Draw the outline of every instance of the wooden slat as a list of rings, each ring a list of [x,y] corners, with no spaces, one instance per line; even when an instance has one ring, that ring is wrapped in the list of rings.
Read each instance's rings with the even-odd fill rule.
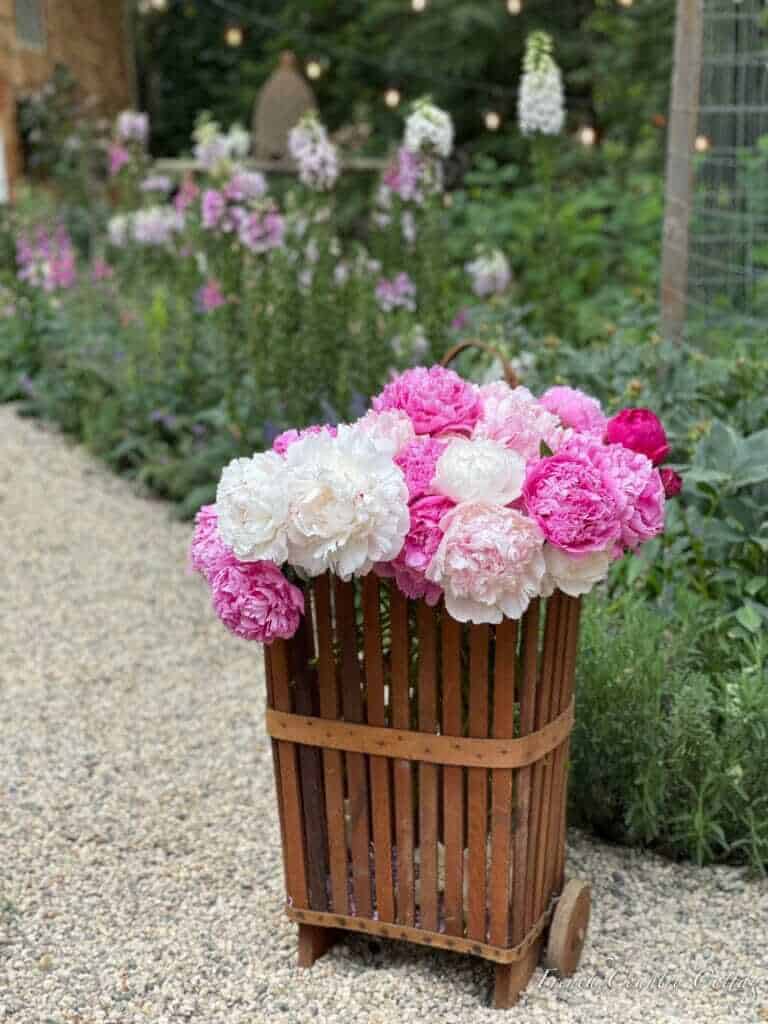
[[[558,638],[559,613],[562,596],[558,590],[547,601],[543,644],[536,692],[535,729],[541,728],[546,721],[548,716]],[[531,795],[529,813],[528,858],[528,878],[525,891],[526,901],[526,929],[530,927],[536,916],[536,872],[543,853],[540,849],[541,840],[542,800],[544,765],[540,762],[532,767]]]
[[[346,914],[348,910],[346,826],[344,812],[344,762],[342,752],[335,750],[323,749],[324,789],[330,868],[332,908],[338,913]],[[336,720],[340,713],[339,687],[333,645],[330,578],[327,574],[316,579],[314,586],[315,610],[318,645],[318,665],[320,714],[322,718]]]
[[[369,800],[366,757],[359,753],[346,753],[346,760],[353,892],[355,899],[356,913],[368,917],[372,914],[371,884],[369,862],[370,826]],[[363,721],[363,704],[354,599],[354,583],[335,579],[335,604],[337,637],[341,654],[341,689],[344,720],[359,723]]]
[[[278,740],[278,760],[285,832],[284,858],[287,894],[294,906],[308,908],[308,887],[305,844],[297,750],[294,744]],[[273,642],[270,652],[272,688],[276,710],[291,711],[291,703],[287,643],[278,639]]]
[[[439,768],[436,764],[420,763],[419,768],[419,856],[420,926],[432,931],[438,931],[438,856],[437,849]],[[437,637],[435,612],[422,600],[417,606],[417,617],[419,644],[418,690],[418,724],[421,732],[435,732],[438,726],[437,687]]]
[[[561,787],[558,823],[554,862],[555,868],[551,883],[553,889],[561,890],[564,883],[564,875],[567,817],[567,799],[570,738],[563,744],[561,756],[563,762],[560,773]],[[564,687],[561,704],[569,704],[573,696],[578,645],[581,608],[581,601],[577,599],[569,599],[571,615],[567,657],[564,675]]]
[[[374,852],[376,909],[378,919],[387,922],[395,921],[395,910],[392,863],[392,798],[390,780],[390,763],[387,758],[372,756],[370,760],[371,793]],[[380,613],[379,578],[370,572],[363,580],[364,651],[367,700],[367,719],[369,724],[382,727],[386,725],[385,690]]]
[[[467,933],[470,938],[485,942],[486,934],[487,881],[486,863],[487,851],[488,771],[483,768],[469,768],[468,773],[468,805],[467,809],[468,853],[468,884]],[[490,631],[488,625],[472,625],[469,630],[470,650],[469,735],[474,738],[484,738],[488,736],[489,674],[489,643]]]
[[[281,849],[286,850],[286,839],[282,792],[278,750],[278,741],[272,740],[273,775],[277,802],[281,842]],[[267,703],[267,708],[274,708],[274,692],[272,680],[272,668],[270,651],[269,647],[264,647],[264,657]],[[286,892],[288,881],[287,876],[284,877]],[[284,864],[284,876],[285,874],[285,862]]]
[[[411,763],[404,759],[396,759],[393,765],[397,846],[397,922],[411,927],[415,922],[414,849],[414,819]],[[395,728],[406,729],[411,728],[409,689],[409,642],[406,598],[394,585],[390,590],[390,610],[392,641],[391,658],[392,667],[391,680],[392,723]]]
[[[509,769],[494,769],[492,773],[490,894],[489,907],[490,914],[489,937],[492,944],[503,947],[509,943],[510,879],[512,867],[512,803],[513,771]],[[495,640],[493,735],[497,738],[511,738],[514,734],[515,686],[518,625],[516,621],[506,619],[496,629]]]
[[[445,853],[445,884],[444,891],[445,931],[450,935],[456,936],[463,935],[464,928],[463,913],[463,865],[464,829],[463,770],[458,767],[446,766],[443,770],[443,830]],[[461,625],[445,613],[442,619],[442,730],[445,735],[462,736],[462,708],[460,651],[462,631]]]
[[[528,766],[518,770],[515,779],[516,799],[514,853],[514,869],[512,885],[512,944],[521,942],[526,929],[526,899],[528,879],[530,793],[531,787],[532,767]],[[530,605],[521,622],[521,676],[519,693],[520,713],[520,737],[528,734],[534,729],[539,639],[540,602],[537,598]]]
[[[540,913],[548,896],[545,890],[545,883],[551,852],[550,844],[551,840],[550,827],[552,807],[552,792],[555,761],[555,753],[551,752],[543,761],[541,776],[541,798],[538,819],[538,839],[534,880],[534,918]],[[541,708],[545,723],[554,716],[554,708],[559,700],[561,686],[568,626],[567,596],[558,592],[557,618],[556,639],[550,671],[550,683],[547,703]]]
[[[298,748],[307,858],[307,868],[310,907],[315,910],[324,911],[328,909],[327,881],[329,872],[328,865],[328,844],[324,804],[322,752],[316,747],[303,745]],[[316,715],[319,710],[317,673],[311,663],[314,656],[311,629],[312,625],[310,601],[307,594],[307,613],[300,621],[299,628],[288,646],[294,690],[294,707],[297,714]]]

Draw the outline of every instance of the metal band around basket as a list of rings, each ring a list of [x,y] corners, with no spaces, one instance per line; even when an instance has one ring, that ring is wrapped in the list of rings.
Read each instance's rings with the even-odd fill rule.
[[[567,708],[556,718],[539,730],[515,739],[482,739],[446,736],[408,730],[400,730],[292,714],[269,709],[266,713],[266,727],[268,734],[276,740],[349,752],[461,767],[518,768],[534,763],[558,747],[570,734],[574,721],[574,703],[572,699]]]

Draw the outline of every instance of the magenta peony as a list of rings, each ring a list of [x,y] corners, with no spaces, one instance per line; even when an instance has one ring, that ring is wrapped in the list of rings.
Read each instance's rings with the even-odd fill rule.
[[[471,433],[480,414],[480,402],[475,388],[452,371],[438,366],[434,366],[429,369],[419,367],[406,371],[393,379],[372,402],[374,410],[401,409],[410,416],[417,434]]]
[[[681,492],[683,484],[682,477],[675,471],[669,468],[666,468],[660,471],[660,474],[665,493],[666,498],[676,497]]]
[[[375,567],[377,574],[386,578],[394,578],[399,589],[408,597],[414,599],[424,598],[430,606],[436,604],[442,595],[442,588],[428,579],[425,574],[441,541],[443,534],[440,524],[441,520],[454,506],[453,502],[441,496],[425,496],[410,504],[410,527],[400,554],[390,563],[378,563]]]
[[[543,552],[544,537],[535,522],[513,509],[477,502],[468,502],[457,506],[444,516],[440,524],[444,534],[427,573],[427,578],[443,587],[446,607],[449,614],[459,621],[481,623],[500,623],[504,616],[516,619],[522,616],[531,600],[539,595],[546,570]]]
[[[209,583],[219,570],[227,565],[237,563],[231,548],[224,544],[218,532],[218,518],[215,505],[208,505],[200,508],[195,518],[195,526],[189,554],[191,568],[201,574]]]
[[[565,386],[554,386],[545,391],[539,401],[548,411],[558,416],[564,426],[572,428],[579,432],[590,433],[603,436],[607,421],[600,404],[596,399],[579,390]]]
[[[429,438],[422,437],[408,444],[395,458],[395,462],[403,471],[408,489],[411,502],[428,494],[435,475],[436,464],[446,447],[446,443]]]
[[[284,431],[275,438],[272,446],[274,451],[281,455],[285,455],[290,446],[305,437],[326,432],[335,437],[337,433],[337,427],[326,425],[312,425],[301,430],[292,429]]]
[[[670,449],[664,429],[659,419],[651,410],[645,408],[623,409],[607,422],[605,434],[605,442],[613,444],[620,444],[627,448],[645,455],[656,465],[662,463],[669,454]]]
[[[524,501],[528,512],[538,524],[547,539],[557,547],[574,554],[602,550],[621,539],[621,508],[617,486],[608,468],[596,464],[600,446],[590,441],[577,446],[571,441],[556,456],[541,459],[529,465],[523,490]]]
[[[521,386],[511,389],[506,383],[499,381],[480,388],[479,393],[482,406],[482,414],[475,428],[473,437],[498,441],[524,458],[530,459],[539,457],[542,440],[552,451],[556,451],[565,436],[558,417],[545,408],[531,393],[527,388]]]
[[[271,643],[275,638],[289,639],[297,630],[305,606],[302,592],[288,581],[281,571],[272,562],[234,563],[224,565],[213,577],[211,583],[214,609],[225,626],[238,637],[263,643]]]

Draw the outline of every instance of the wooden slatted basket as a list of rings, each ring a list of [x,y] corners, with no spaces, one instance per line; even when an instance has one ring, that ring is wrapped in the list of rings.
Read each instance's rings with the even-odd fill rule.
[[[547,600],[535,600],[519,622],[506,620],[497,626],[460,624],[443,609],[405,598],[395,586],[372,575],[348,583],[326,574],[305,585],[306,615],[296,636],[266,648],[268,700],[267,725],[272,738],[284,857],[288,915],[299,924],[299,962],[309,967],[344,929],[476,955],[495,963],[495,1006],[511,1006],[535,969],[548,931],[548,964],[565,976],[576,968],[587,927],[590,903],[588,885],[573,880],[564,885],[566,781],[580,602],[557,591]]]

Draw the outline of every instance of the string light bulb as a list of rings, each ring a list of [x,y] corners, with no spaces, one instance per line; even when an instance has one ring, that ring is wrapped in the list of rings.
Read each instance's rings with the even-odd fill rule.
[[[322,64],[316,60],[310,60],[306,66],[306,72],[308,77],[313,80],[317,80],[322,76],[323,70]]]
[[[227,45],[233,48],[236,48],[241,46],[243,42],[243,29],[238,26],[231,26],[226,29],[225,36],[225,41]]]
[[[626,8],[633,6],[634,0],[618,0],[619,5]]]
[[[510,15],[519,15],[522,11],[523,3],[522,5],[522,0],[507,0],[507,10]]]
[[[384,95],[384,102],[388,107],[393,109],[397,107],[401,100],[401,93],[395,88],[388,88]]]
[[[498,131],[501,126],[501,115],[496,111],[491,110],[486,112],[484,116],[484,121],[486,129],[493,132]]]
[[[414,12],[419,13],[423,12],[427,6],[427,0],[411,0],[411,5]]]
[[[151,8],[158,12],[162,12],[166,11],[168,5],[167,0],[150,0],[150,4]]]
[[[583,126],[579,129],[578,136],[579,142],[586,147],[590,147],[596,144],[597,138],[597,132],[593,126],[588,124]]]
[[[697,152],[702,153],[707,152],[710,147],[710,139],[705,135],[701,134],[696,137],[694,144],[694,147]]]

